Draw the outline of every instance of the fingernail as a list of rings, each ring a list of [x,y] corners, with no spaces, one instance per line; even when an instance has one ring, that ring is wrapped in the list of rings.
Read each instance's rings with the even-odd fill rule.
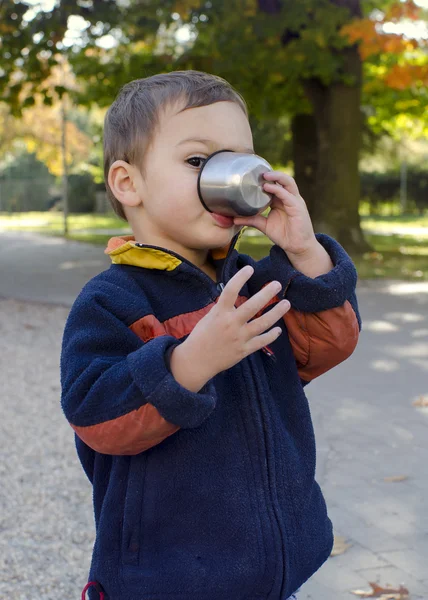
[[[282,286],[280,282],[276,281],[274,281],[273,284],[274,291],[280,291],[282,288]]]

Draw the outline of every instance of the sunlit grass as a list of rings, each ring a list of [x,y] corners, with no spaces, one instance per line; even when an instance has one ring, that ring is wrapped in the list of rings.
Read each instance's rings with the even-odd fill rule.
[[[0,229],[42,231],[49,230],[56,233],[63,231],[63,218],[62,213],[54,212],[31,212],[27,213],[16,213],[12,214],[0,213]],[[68,221],[69,233],[78,232],[75,230],[109,229],[129,229],[128,224],[113,214],[73,214],[69,216]],[[361,218],[363,229],[375,229],[386,232],[393,231],[398,227],[403,228],[410,228],[414,227],[421,228],[426,227],[428,237],[428,214],[419,217],[410,215],[373,217],[363,216]]]
[[[366,239],[375,251],[362,256],[353,256],[360,278],[383,278],[413,280],[428,280],[428,214],[420,217],[404,216],[362,217],[362,227],[366,232]],[[101,215],[82,214],[70,216],[68,221],[69,231],[67,239],[105,246],[108,240],[115,233],[101,233],[96,230],[119,230],[124,234],[129,232],[129,226],[113,214]],[[61,213],[41,213],[8,214],[0,213],[0,231],[32,231],[50,235],[63,235],[63,218]],[[259,259],[267,255],[272,244],[264,235],[250,235],[255,230],[247,230],[241,241],[240,251]],[[389,233],[399,228],[426,228],[426,233],[422,231],[416,235],[408,235]],[[368,233],[374,228],[385,235],[381,235]]]
[[[368,242],[376,251],[361,256],[352,256],[358,272],[360,279],[371,279],[375,278],[428,281],[428,229],[427,236],[417,236],[392,234],[388,235],[375,235],[366,233],[366,238]],[[263,236],[252,236],[244,235],[240,247],[241,252],[252,255],[255,259],[260,259],[270,251],[271,243]],[[413,227],[422,226],[414,222]]]
[[[427,229],[426,235],[428,236],[428,214],[425,216],[418,217],[405,215],[397,216],[371,217],[362,217],[362,227],[365,229],[376,229],[387,232],[392,231],[398,227],[403,228],[413,228],[417,227],[419,228],[426,227]]]
[[[9,230],[21,230],[58,233],[63,232],[64,223],[62,213],[54,212],[30,212],[28,213],[17,213],[10,215],[4,213],[0,213],[0,229]],[[68,227],[70,232],[77,230],[106,229],[129,229],[128,224],[117,217],[113,214],[100,215],[92,214],[71,214],[68,219]]]
[[[408,280],[428,281],[428,237],[424,239],[411,236],[389,235],[372,235],[366,234],[366,239],[376,251],[360,256],[352,256],[360,279],[373,279],[378,278]],[[251,255],[256,259],[260,259],[268,254],[272,243],[263,236],[248,236],[244,234],[240,246],[240,252]]]

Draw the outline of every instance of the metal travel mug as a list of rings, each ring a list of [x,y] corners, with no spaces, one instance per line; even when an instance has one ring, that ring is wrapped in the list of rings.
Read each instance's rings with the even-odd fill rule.
[[[253,216],[265,210],[271,203],[272,195],[265,192],[262,187],[265,180],[263,174],[273,169],[268,162],[254,154],[240,153],[224,150],[215,153],[208,157],[200,171],[198,181],[198,192],[201,202],[209,212],[231,217],[236,216]]]

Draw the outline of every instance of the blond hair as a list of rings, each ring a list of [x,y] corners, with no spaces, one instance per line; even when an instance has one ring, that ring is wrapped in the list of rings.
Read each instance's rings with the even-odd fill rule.
[[[117,97],[108,110],[104,121],[104,173],[108,198],[116,214],[126,221],[123,205],[117,200],[108,184],[108,175],[111,165],[117,160],[123,160],[142,169],[145,153],[151,142],[158,122],[161,109],[178,101],[184,101],[184,109],[204,106],[223,101],[231,101],[237,103],[248,118],[248,110],[244,99],[227,81],[218,76],[194,70],[168,72],[132,81],[122,87]]]

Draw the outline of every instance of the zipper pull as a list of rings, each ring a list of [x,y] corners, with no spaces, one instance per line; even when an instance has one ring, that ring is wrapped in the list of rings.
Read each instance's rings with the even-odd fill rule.
[[[89,582],[85,587],[82,592],[82,597],[81,595],[82,600],[86,600],[86,591],[90,588],[94,586],[99,595],[99,600],[104,600],[105,596],[104,591],[102,587],[97,581],[92,581],[94,582]]]
[[[262,351],[271,359],[275,362],[276,362],[276,357],[272,350],[268,347],[270,346],[266,346],[262,348]]]
[[[221,282],[217,284],[217,288],[220,292],[221,293],[224,289],[225,285]]]

